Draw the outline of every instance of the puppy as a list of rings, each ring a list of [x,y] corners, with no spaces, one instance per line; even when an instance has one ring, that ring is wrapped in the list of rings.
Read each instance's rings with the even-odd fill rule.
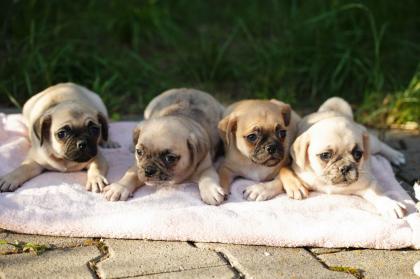
[[[318,112],[309,115],[301,120],[299,127],[298,136],[291,148],[291,155],[293,159],[292,168],[300,179],[309,189],[330,194],[349,194],[361,196],[373,204],[381,214],[392,217],[402,218],[404,214],[404,205],[384,195],[372,173],[369,159],[372,154],[381,154],[393,163],[398,165],[405,162],[404,155],[385,144],[373,135],[369,135],[365,127],[354,122],[352,110],[347,102],[340,98],[335,97],[328,100],[319,108]]]
[[[225,158],[219,169],[221,184],[225,192],[229,193],[230,186],[236,177],[242,177],[262,182],[248,187],[244,192],[244,199],[259,201],[270,199],[285,190],[289,196],[299,199],[307,196],[307,189],[298,183],[287,183],[292,186],[284,189],[281,178],[287,180],[293,180],[297,179],[288,167],[289,159],[289,147],[295,136],[299,117],[287,104],[274,100],[244,100],[231,105],[227,110],[226,115],[219,123],[218,127],[220,135],[224,142],[225,148]]]
[[[135,163],[119,181],[108,186],[104,189],[106,199],[112,201],[125,200],[142,185],[170,185],[177,184],[187,181],[192,181],[198,183],[201,197],[204,202],[211,205],[218,205],[226,198],[226,194],[219,184],[219,178],[212,164],[220,141],[217,131],[217,124],[223,115],[224,109],[222,105],[207,93],[192,89],[172,89],[161,94],[151,101],[145,111],[145,120],[139,124],[133,133],[133,142],[135,146]]]
[[[108,142],[108,124],[106,107],[98,95],[81,86],[71,83],[63,83],[48,88],[30,98],[23,107],[23,116],[29,131],[29,136],[31,147],[26,158],[18,168],[0,178],[0,192],[13,191],[19,187],[26,181],[38,175],[45,170],[68,172],[79,171],[87,168],[87,175],[86,190],[98,192],[108,183],[105,177],[108,169],[107,163],[98,149],[98,144],[108,147],[118,147],[116,143]]]

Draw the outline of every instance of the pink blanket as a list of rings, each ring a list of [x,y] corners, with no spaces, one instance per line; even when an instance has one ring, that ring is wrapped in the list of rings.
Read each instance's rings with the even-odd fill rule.
[[[217,207],[205,205],[200,199],[197,185],[183,184],[173,188],[160,188],[144,187],[135,193],[134,197],[126,202],[107,202],[102,195],[85,191],[84,187],[86,172],[69,173],[47,172],[27,182],[14,193],[0,193],[0,227],[22,233],[82,237],[132,238],[162,240],[189,240],[193,241],[267,245],[293,247],[302,246],[339,247],[394,248],[414,247],[420,249],[420,214],[415,212],[414,203],[396,181],[389,163],[381,157],[373,157],[374,172],[383,186],[389,193],[404,201],[409,208],[411,214],[402,220],[389,220],[378,215],[372,205],[358,197],[312,193],[308,199],[300,201],[288,199],[284,194],[272,200],[263,202],[249,202],[242,199],[242,190],[253,181],[237,180],[232,187],[232,194],[227,202]],[[0,114],[0,176],[19,165],[29,148],[26,128],[22,121],[21,115],[8,115]],[[131,139],[131,130],[136,124],[132,122],[111,123],[111,137],[122,145],[121,149],[102,150],[111,165],[108,176],[109,181],[116,181],[133,162],[133,156],[128,149]]]

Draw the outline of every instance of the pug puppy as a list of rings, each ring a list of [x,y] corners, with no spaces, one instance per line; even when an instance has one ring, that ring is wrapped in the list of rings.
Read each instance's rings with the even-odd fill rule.
[[[351,108],[347,102],[340,98],[335,97],[328,100],[320,107],[318,111],[303,118],[299,124],[298,136],[292,146],[291,155],[293,159],[292,168],[305,186],[310,190],[333,194],[358,195],[372,203],[382,215],[401,219],[405,214],[405,206],[385,195],[380,188],[377,181],[372,174],[369,158],[373,154],[381,154],[394,164],[399,165],[405,163],[404,155],[388,146],[373,135],[369,135],[366,128],[354,122]]]
[[[108,141],[108,123],[106,107],[98,95],[81,86],[71,83],[63,83],[50,87],[30,98],[23,107],[23,116],[29,131],[29,138],[31,145],[28,155],[18,168],[0,178],[0,192],[14,191],[28,180],[38,175],[45,170],[65,172],[72,172],[87,169],[87,178],[86,187],[87,191],[100,192],[107,183],[106,176],[108,165],[98,148],[98,144],[107,147],[118,147],[118,144]]]
[[[139,188],[146,184],[152,186],[177,184],[188,181],[197,182],[201,197],[204,202],[211,205],[218,205],[224,201],[226,194],[219,184],[219,178],[213,166],[213,161],[220,141],[217,130],[217,124],[223,115],[224,109],[222,105],[207,93],[193,89],[171,89],[154,98],[146,108],[144,116],[145,120],[139,124],[133,133],[133,143],[135,147],[135,163],[118,182],[113,183],[105,188],[105,198],[110,201],[126,200]]]
[[[288,166],[289,162],[289,148],[295,137],[299,116],[286,104],[276,100],[245,100],[233,104],[227,110],[225,117],[220,121],[218,126],[220,135],[224,142],[225,148],[225,157],[219,169],[221,184],[225,192],[229,193],[230,186],[236,177],[242,177],[261,182],[246,188],[244,192],[244,198],[248,200],[263,201],[274,197],[285,190],[289,196],[299,199],[307,196],[307,189],[298,183],[286,183],[291,186],[284,189],[282,180],[293,180],[297,179]]]

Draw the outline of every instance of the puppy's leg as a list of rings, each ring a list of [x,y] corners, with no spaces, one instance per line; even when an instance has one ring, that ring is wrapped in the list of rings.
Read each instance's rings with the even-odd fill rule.
[[[103,191],[105,198],[109,201],[120,201],[118,200],[124,201],[128,199],[137,189],[145,184],[139,180],[137,173],[137,166],[133,165],[124,175],[119,181],[111,184],[105,187]]]
[[[308,190],[300,180],[296,176],[294,172],[288,167],[282,167],[279,172],[279,175],[272,181],[257,184],[247,187],[244,193],[244,198],[248,200],[261,201],[271,199],[281,193],[285,190],[287,194],[290,198],[297,199],[302,199],[308,197]]]
[[[254,185],[249,186],[245,189],[243,193],[244,195],[244,199],[251,201],[263,201],[271,199],[283,192],[283,188],[281,180],[277,177],[273,180],[268,182],[259,183]]]
[[[100,147],[107,149],[116,148],[118,148],[122,146],[119,143],[108,139],[107,141],[101,140],[99,143]]]
[[[20,187],[23,183],[32,178],[40,174],[44,169],[43,167],[28,157],[25,161],[23,161],[19,167],[11,172],[1,177],[0,178],[0,192],[11,192],[15,190]]]
[[[406,161],[403,153],[396,150],[381,141],[375,136],[371,134],[369,135],[371,152],[373,154],[380,154],[382,155],[395,165],[399,166],[400,165],[405,164]]]
[[[391,218],[403,218],[406,213],[406,206],[400,202],[392,199],[384,194],[379,188],[375,179],[374,181],[370,181],[369,185],[365,190],[360,190],[357,194],[365,199],[374,205],[381,214],[382,215]]]
[[[220,179],[220,184],[221,186],[224,190],[224,192],[230,194],[230,188],[232,183],[233,183],[235,176],[235,174],[228,168],[223,164],[222,164],[218,171],[218,172]]]
[[[99,151],[94,161],[90,164],[87,171],[87,175],[86,190],[88,191],[97,192],[95,193],[102,192],[102,191],[105,186],[109,184],[107,178],[106,180],[106,176],[108,169],[108,165],[105,159]]]
[[[220,185],[219,176],[212,164],[211,157],[209,153],[197,169],[198,173],[193,176],[193,180],[198,184],[201,198],[206,204],[213,205],[220,205],[223,201],[227,199],[228,195]]]
[[[280,170],[280,174],[279,176],[283,184],[284,189],[288,196],[293,199],[299,199],[297,200],[303,199],[308,197],[309,191],[306,186],[296,175],[293,170],[288,167],[282,167]]]

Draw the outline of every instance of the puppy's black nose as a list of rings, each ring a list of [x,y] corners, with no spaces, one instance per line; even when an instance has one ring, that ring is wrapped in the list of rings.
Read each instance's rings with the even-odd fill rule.
[[[353,166],[351,165],[348,165],[340,167],[340,169],[339,169],[342,175],[345,175],[353,169]]]
[[[277,143],[273,143],[266,146],[266,151],[271,155],[277,152],[278,150],[278,145]]]
[[[82,141],[78,141],[77,144],[77,148],[81,151],[85,150],[87,146],[87,142],[84,140],[80,140]]]
[[[154,175],[157,171],[156,167],[152,166],[146,166],[144,169],[145,175],[146,177],[150,177]]]

